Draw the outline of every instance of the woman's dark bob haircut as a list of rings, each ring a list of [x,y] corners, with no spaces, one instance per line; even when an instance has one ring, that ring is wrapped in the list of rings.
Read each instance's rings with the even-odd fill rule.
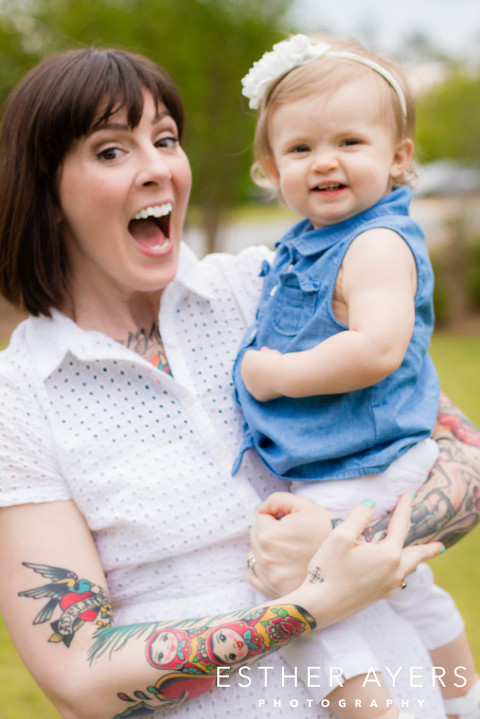
[[[120,109],[126,109],[129,126],[134,129],[140,121],[143,109],[143,91],[149,91],[156,103],[163,103],[176,122],[180,138],[183,130],[183,106],[178,90],[166,72],[153,62],[142,56],[118,50],[88,48],[63,52],[46,59],[30,71],[12,92],[5,105],[0,130],[0,291],[7,300],[34,315],[48,314],[51,307],[59,308],[68,293],[68,260],[57,222],[59,205],[57,184],[62,161],[74,140],[81,138]]]

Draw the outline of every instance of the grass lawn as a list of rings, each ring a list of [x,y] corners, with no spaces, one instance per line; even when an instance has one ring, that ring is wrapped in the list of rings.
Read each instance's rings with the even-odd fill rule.
[[[433,338],[432,355],[437,366],[444,391],[465,411],[475,424],[480,425],[480,337],[461,337],[445,334],[440,334]],[[432,564],[437,582],[453,594],[466,621],[468,631],[478,666],[480,669],[480,623],[478,619],[478,606],[477,589],[480,585],[480,533],[478,529],[451,549],[446,554],[434,560]],[[39,691],[24,668],[13,647],[3,624],[0,619],[0,675],[1,719],[58,719],[59,715]]]
[[[473,532],[442,555],[431,562],[437,583],[449,591],[456,601],[465,620],[469,637],[477,664],[480,670],[480,630],[478,592],[480,585],[480,531],[477,527]],[[459,406],[476,425],[480,428],[480,337],[466,337],[447,334],[438,334],[433,338],[431,352],[439,374],[443,391]]]

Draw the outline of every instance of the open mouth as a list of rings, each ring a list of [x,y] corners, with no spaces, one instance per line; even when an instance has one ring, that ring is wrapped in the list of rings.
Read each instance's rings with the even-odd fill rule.
[[[162,253],[170,247],[170,220],[172,209],[172,203],[165,203],[160,205],[153,205],[141,210],[135,214],[129,223],[128,229],[135,242],[142,249],[150,253]]]

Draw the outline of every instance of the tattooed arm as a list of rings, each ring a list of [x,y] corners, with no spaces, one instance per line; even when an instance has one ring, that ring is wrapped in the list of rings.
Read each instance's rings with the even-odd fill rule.
[[[479,520],[480,504],[480,433],[459,409],[446,397],[441,396],[436,426],[432,435],[439,445],[439,457],[427,480],[418,492],[412,511],[411,527],[406,540],[408,544],[424,542],[434,539],[440,540],[447,546],[451,546],[475,527]],[[390,513],[372,524],[366,535],[368,542],[382,537],[388,524]]]
[[[436,426],[432,436],[439,444],[439,457],[424,485],[418,491],[413,505],[410,529],[406,540],[407,544],[440,540],[449,547],[478,524],[480,508],[480,433],[457,407],[447,397],[441,396]],[[261,580],[249,574],[249,581],[268,596],[276,596],[298,585],[304,575],[309,556],[341,520],[311,500],[286,493],[274,493],[262,507],[251,535],[252,550],[257,560],[256,571]],[[375,521],[365,530],[363,537],[367,543],[383,539],[392,513],[390,513]]]
[[[386,540],[377,544],[358,543],[358,537],[372,516],[372,511],[364,504],[356,508],[349,519],[330,535],[310,564],[309,575],[298,589],[276,601],[219,616],[188,620],[144,623],[114,627],[110,625],[111,610],[104,575],[92,536],[74,503],[70,501],[16,506],[0,510],[0,610],[24,663],[64,719],[117,719],[145,716],[162,707],[168,708],[211,689],[217,683],[217,674],[258,660],[276,648],[300,635],[348,616],[372,601],[392,593],[403,577],[420,561],[434,556],[442,547],[438,543],[401,550],[409,523],[411,504],[408,500],[401,502],[390,525]]]

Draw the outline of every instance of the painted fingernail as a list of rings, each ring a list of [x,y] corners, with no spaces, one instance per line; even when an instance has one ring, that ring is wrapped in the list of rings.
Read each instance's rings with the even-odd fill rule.
[[[417,496],[417,493],[414,489],[414,491],[412,491],[411,495],[414,500]]]
[[[443,554],[446,550],[446,548],[447,547],[443,546],[442,547],[440,550],[439,554]]]
[[[362,503],[367,506],[371,508],[372,508],[375,506],[375,502],[373,499],[369,498],[365,499],[364,499]]]

